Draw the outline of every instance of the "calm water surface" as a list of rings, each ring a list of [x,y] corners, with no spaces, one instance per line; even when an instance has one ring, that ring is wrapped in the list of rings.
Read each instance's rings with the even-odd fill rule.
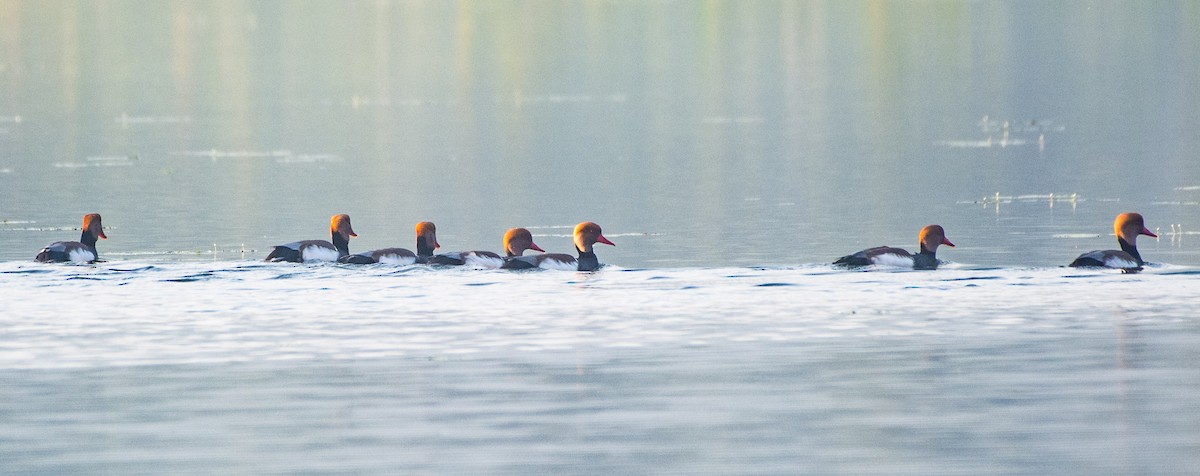
[[[288,472],[544,473],[1190,473],[1200,464],[1200,324],[1194,313],[1200,247],[1200,8],[1193,2],[623,2],[55,2],[0,0],[0,425],[0,473]],[[260,263],[273,244],[326,236],[330,214],[353,216],[352,250],[413,245],[413,223],[432,219],[447,250],[498,249],[505,228],[527,226],[544,249],[568,252],[570,227],[582,220],[598,221],[617,246],[597,250],[610,267],[593,274]],[[914,248],[920,226],[940,222],[958,247],[938,252],[949,264],[936,272],[849,272],[826,265],[838,256],[879,244]],[[1123,211],[1141,211],[1161,237],[1138,242],[1151,267],[1137,275],[1060,268],[1081,252],[1113,246],[1112,218]],[[77,238],[81,215],[101,212],[109,238],[98,247],[108,262],[92,266],[40,265],[30,260],[47,242]]]
[[[1193,268],[1157,267],[1136,276],[1055,268],[945,269],[935,272],[844,272],[821,266],[778,268],[605,269],[594,274],[265,264],[251,262],[169,263],[131,262],[90,268],[17,263],[0,266],[0,281],[11,298],[0,304],[6,338],[0,345],[0,414],[6,422],[0,453],[8,470],[42,472],[274,471],[577,473],[682,472],[997,473],[1182,473],[1200,464],[1200,369],[1193,292],[1198,274]]]

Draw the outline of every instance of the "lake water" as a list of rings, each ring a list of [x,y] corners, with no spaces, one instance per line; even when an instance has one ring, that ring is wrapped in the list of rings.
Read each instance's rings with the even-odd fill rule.
[[[1135,275],[1056,268],[944,269],[934,272],[843,272],[822,265],[788,268],[605,269],[597,273],[440,270],[416,267],[267,264],[242,261],[175,263],[130,261],[90,267],[11,263],[0,266],[4,339],[0,346],[0,414],[5,422],[0,451],[6,470],[18,472],[175,472],[626,473],[659,472],[748,473],[1187,473],[1200,464],[1200,361],[1194,305],[1197,270],[1163,266]]]
[[[1193,309],[1200,279],[1200,8],[1193,2],[623,2],[47,2],[0,0],[0,454],[3,473],[289,472],[456,473],[1017,473],[1192,473],[1200,460],[1200,325]],[[599,222],[617,247],[597,247],[605,270],[587,273],[261,263],[273,244],[328,237],[329,215],[350,213],[357,233],[350,250],[413,245],[413,224],[433,220],[445,250],[498,249],[505,228],[525,225],[548,251],[570,251],[570,227],[583,219]],[[837,270],[827,264],[843,254],[882,244],[915,248],[917,230],[939,222],[958,247],[938,250],[947,265],[934,272]],[[1082,251],[1115,247],[1111,220],[1124,211],[1140,211],[1160,238],[1141,237],[1138,248],[1151,265],[1141,274],[1061,268]],[[53,241],[78,238],[81,215],[101,212],[109,239],[98,244],[105,263],[79,267],[32,263],[39,248]]]

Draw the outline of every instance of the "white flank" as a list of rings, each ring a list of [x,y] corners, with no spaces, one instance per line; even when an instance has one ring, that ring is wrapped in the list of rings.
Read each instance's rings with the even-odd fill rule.
[[[1124,269],[1131,268],[1137,268],[1140,266],[1134,261],[1115,256],[1110,256],[1102,262],[1105,266],[1111,268],[1120,268]]]
[[[481,256],[473,252],[471,252],[464,255],[464,266],[485,269],[499,269],[504,264],[504,260],[500,258]]]
[[[579,268],[576,261],[566,262],[548,258],[549,259],[543,259],[539,264],[539,268],[546,269],[568,271],[575,271]]]
[[[89,250],[82,248],[75,248],[70,251],[69,254],[70,261],[77,263],[88,263],[96,260],[97,256]]]
[[[885,253],[872,258],[872,262],[877,265],[904,268],[913,268],[914,264],[914,259],[910,256],[905,256],[889,253]]]
[[[377,262],[382,264],[397,265],[410,265],[415,263],[415,257],[411,256],[404,256],[397,254],[386,254],[378,257]]]
[[[311,261],[334,262],[339,258],[337,249],[322,247],[324,246],[306,246],[301,251],[302,261]]]

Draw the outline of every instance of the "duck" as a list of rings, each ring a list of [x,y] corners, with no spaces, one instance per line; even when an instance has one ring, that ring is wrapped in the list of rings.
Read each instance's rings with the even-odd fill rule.
[[[437,240],[436,235],[436,225],[432,222],[424,221],[418,223],[415,228],[416,234],[416,262],[422,264],[428,264],[430,260],[434,257],[434,252],[440,248],[440,244]]]
[[[332,216],[330,226],[332,243],[324,240],[304,240],[275,246],[272,252],[267,256],[266,261],[278,262],[335,261],[349,254],[348,248],[349,238],[358,236],[352,229],[349,214],[337,214]]]
[[[526,256],[515,255],[508,258],[502,266],[503,269],[530,269],[535,268],[586,271],[595,271],[601,267],[597,257],[593,250],[593,244],[600,243],[615,246],[615,244],[603,236],[601,227],[593,222],[581,222],[574,228],[573,237],[578,257],[566,254],[554,253]]]
[[[493,251],[475,251],[447,252],[430,257],[427,261],[428,264],[456,266],[468,266],[477,268],[494,269],[501,268],[506,259]],[[510,240],[514,237],[515,230],[525,230],[516,228],[508,230],[503,238],[507,256],[513,256]],[[532,244],[532,239],[527,230],[525,232],[529,238],[529,243]],[[522,253],[528,246],[521,248]],[[534,248],[540,249],[533,245]]]
[[[341,257],[338,262],[353,264],[372,264],[376,263],[400,265],[409,265],[419,263],[426,263],[433,255],[434,250],[440,247],[436,239],[436,227],[432,222],[424,221],[417,224],[415,228],[417,245],[417,254],[406,248],[397,247],[374,250]]]
[[[956,247],[953,243],[945,237],[945,231],[941,225],[929,225],[922,228],[919,235],[920,251],[915,254],[903,249],[884,246],[867,249],[838,259],[832,264],[850,267],[856,267],[874,265],[885,265],[924,270],[932,270],[938,268],[939,262],[936,257],[937,248],[941,245]]]
[[[503,244],[506,255],[502,257],[497,253],[486,251],[476,251],[440,254],[434,257],[435,264],[461,265],[465,264],[490,269],[505,268],[509,261],[517,257],[521,257],[526,250],[534,250],[544,252],[532,239],[532,234],[526,228],[512,228],[507,230],[503,238]]]
[[[97,238],[102,239],[107,239],[102,226],[101,215],[97,213],[90,213],[83,216],[81,239],[77,241],[63,241],[51,243],[45,247],[36,255],[35,260],[41,262],[60,262],[93,263],[100,261],[96,247]]]
[[[1099,267],[1121,269],[1125,272],[1135,272],[1141,270],[1145,262],[1136,248],[1136,240],[1139,235],[1145,235],[1155,238],[1159,237],[1145,226],[1143,217],[1140,213],[1129,212],[1119,214],[1114,221],[1114,231],[1121,250],[1100,250],[1092,251],[1082,254],[1067,266],[1072,267]]]
[[[344,256],[338,259],[338,262],[352,264],[372,264],[376,263],[398,265],[410,265],[416,262],[416,255],[408,249],[396,247],[397,248],[387,248],[375,250]]]

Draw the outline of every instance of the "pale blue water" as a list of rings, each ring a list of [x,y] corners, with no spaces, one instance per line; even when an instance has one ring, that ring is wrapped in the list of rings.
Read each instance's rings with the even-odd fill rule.
[[[1195,269],[1161,265],[1136,275],[1057,268],[955,268],[926,272],[847,272],[820,265],[785,268],[606,269],[593,273],[270,264],[245,261],[194,262],[131,261],[87,267],[8,263],[0,267],[3,290],[0,386],[0,461],[12,472],[143,472],[638,473],[642,472],[959,474],[976,473],[1188,473],[1200,463],[1200,323],[1194,318]]]
[[[1200,253],[1200,7],[1194,2],[571,1],[567,2],[307,1],[209,2],[0,0],[0,473],[506,473],[1193,474],[1200,460],[1200,323],[1194,311]],[[329,216],[350,213],[357,233],[350,250],[413,245],[413,224],[432,219],[446,250],[498,249],[504,229],[526,225],[549,252],[571,251],[570,227],[591,219],[618,245],[596,250],[609,267],[596,274],[262,264],[272,244],[328,237]],[[920,227],[939,222],[958,246],[938,251],[948,264],[935,272],[837,271],[827,264],[840,256],[879,244],[914,248]],[[1083,251],[1115,247],[1111,220],[1125,211],[1140,211],[1160,237],[1137,243],[1152,265],[1137,275],[1061,268]],[[32,264],[42,245],[79,237],[80,217],[101,212],[108,234],[95,267]]]

